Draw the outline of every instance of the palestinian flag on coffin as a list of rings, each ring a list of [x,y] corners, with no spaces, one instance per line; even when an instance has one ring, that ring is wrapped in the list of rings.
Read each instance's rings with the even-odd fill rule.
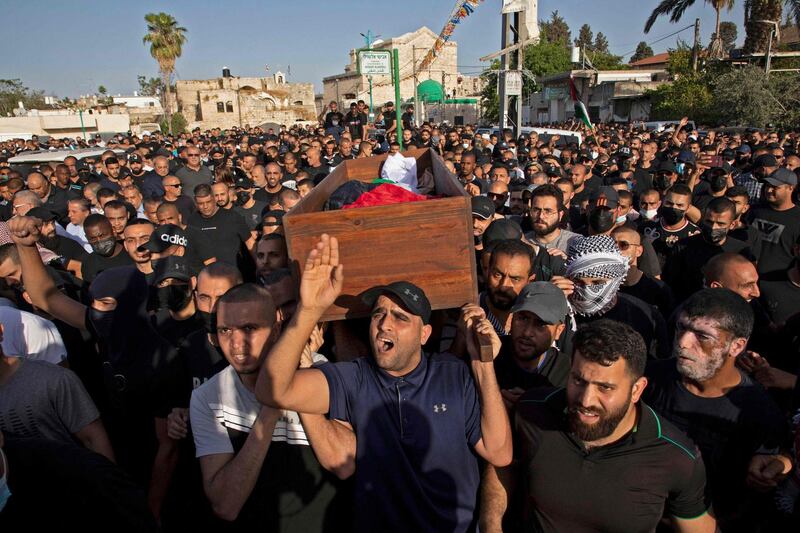
[[[570,76],[569,83],[571,99],[574,104],[575,117],[583,123],[590,129],[594,129],[588,114],[588,112],[584,104],[580,99],[572,76]]]

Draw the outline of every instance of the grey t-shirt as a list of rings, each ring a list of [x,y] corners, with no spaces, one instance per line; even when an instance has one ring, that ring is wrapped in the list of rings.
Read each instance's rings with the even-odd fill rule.
[[[553,248],[561,250],[566,254],[568,251],[569,242],[574,238],[581,235],[561,228],[559,236],[556,239],[549,243],[540,242],[533,231],[527,233],[525,237],[532,242],[547,249]]]
[[[199,171],[194,171],[184,166],[177,170],[174,175],[179,179],[183,187],[183,193],[191,197],[194,193],[194,188],[200,184],[211,184],[213,175],[210,169],[204,165],[201,165]]]
[[[16,371],[5,384],[0,385],[0,429],[3,433],[19,438],[38,438],[72,443],[76,440],[71,436],[99,418],[99,412],[78,377],[71,370],[43,361],[20,358]]]

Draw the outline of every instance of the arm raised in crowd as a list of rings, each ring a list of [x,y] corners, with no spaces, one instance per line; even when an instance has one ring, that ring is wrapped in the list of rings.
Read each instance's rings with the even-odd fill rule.
[[[25,288],[35,306],[69,325],[82,330],[86,329],[85,317],[86,313],[86,306],[68,297],[60,292],[49,275],[36,248],[36,244],[41,234],[42,220],[30,217],[15,217],[8,221],[8,229],[18,249]]]
[[[343,266],[339,264],[338,240],[323,233],[320,242],[308,255],[300,286],[300,302],[296,312],[268,354],[261,368],[255,390],[258,400],[263,404],[309,414],[326,414],[329,409],[329,390],[327,380],[320,370],[312,368],[298,370],[302,353],[315,327],[325,311],[341,293],[343,280]]]
[[[462,318],[466,323],[464,329],[475,334],[467,333],[467,349],[471,359],[471,368],[478,390],[481,406],[480,424],[482,437],[475,445],[475,451],[484,459],[494,466],[507,466],[512,461],[512,436],[510,424],[495,373],[493,361],[482,361],[480,357],[480,347],[475,337],[480,336],[487,337],[491,340],[493,359],[499,354],[501,343],[492,325],[486,317],[484,310],[476,305],[465,306]]]

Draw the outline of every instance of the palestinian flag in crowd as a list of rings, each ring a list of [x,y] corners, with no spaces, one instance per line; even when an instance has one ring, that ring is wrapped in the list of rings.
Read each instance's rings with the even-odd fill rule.
[[[569,82],[571,99],[574,103],[574,107],[575,117],[585,124],[590,129],[594,129],[588,114],[588,112],[584,104],[580,99],[572,76],[570,76]]]

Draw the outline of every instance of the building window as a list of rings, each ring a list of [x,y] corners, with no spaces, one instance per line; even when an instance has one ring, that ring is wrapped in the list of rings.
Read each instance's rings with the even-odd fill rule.
[[[149,106],[152,107],[154,107],[155,103],[154,105],[154,102],[149,102]]]
[[[233,112],[233,106],[231,101],[227,101],[229,102],[226,102],[226,112]]]
[[[218,113],[224,113],[224,111],[225,111],[223,102],[217,102],[216,104]]]
[[[293,105],[298,106],[303,106],[304,104],[305,103],[301,100],[298,100],[293,103]]]

